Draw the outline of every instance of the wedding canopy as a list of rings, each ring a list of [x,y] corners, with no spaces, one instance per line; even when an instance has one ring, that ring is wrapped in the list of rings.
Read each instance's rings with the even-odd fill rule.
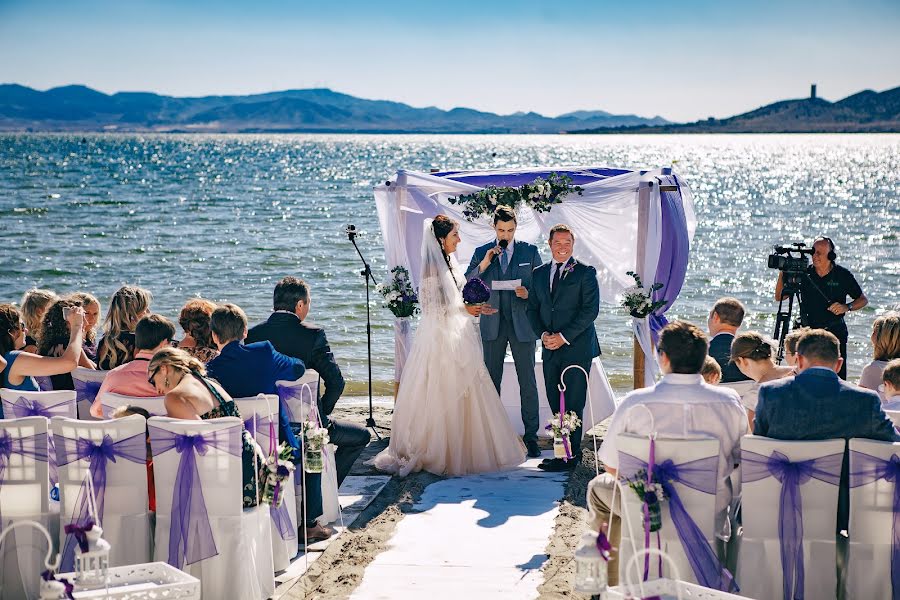
[[[538,212],[523,204],[518,207],[517,239],[543,246],[552,225],[566,223],[577,235],[575,257],[596,267],[602,302],[611,303],[635,282],[626,272],[637,271],[646,285],[659,281],[664,287],[654,294],[654,299],[666,298],[668,304],[646,320],[635,321],[635,332],[646,356],[655,356],[651,336],[665,324],[664,312],[674,304],[683,284],[689,257],[690,243],[696,228],[692,195],[687,183],[670,169],[634,170],[594,167],[563,167],[555,169],[537,168],[484,171],[453,171],[429,173],[402,170],[392,179],[376,187],[374,191],[388,266],[402,265],[408,268],[414,284],[418,283],[420,256],[424,220],[443,213],[458,221],[462,240],[456,251],[457,260],[466,267],[475,248],[495,237],[490,217],[481,217],[471,223],[464,218],[462,206],[448,200],[492,186],[518,187],[540,178],[546,179],[554,173],[572,178],[570,185],[582,187],[582,194],[570,193],[547,212]],[[646,374],[652,379],[656,373],[656,360],[648,360]]]

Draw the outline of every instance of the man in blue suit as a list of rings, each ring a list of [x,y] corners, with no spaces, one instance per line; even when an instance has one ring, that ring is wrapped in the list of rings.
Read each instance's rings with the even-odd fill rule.
[[[514,240],[517,223],[515,211],[505,206],[496,208],[493,218],[497,239],[475,249],[466,274],[467,279],[478,277],[492,288],[489,304],[497,312],[483,312],[479,319],[486,367],[499,395],[507,346],[511,348],[520,388],[521,414],[524,427],[524,440],[530,458],[539,457],[541,453],[537,441],[539,422],[539,403],[534,370],[535,364],[535,343],[538,337],[533,331],[526,312],[533,270],[542,264],[538,249],[530,243]],[[493,282],[520,280],[520,284],[513,290],[493,290]]]
[[[208,374],[217,380],[232,398],[254,397],[258,394],[277,394],[275,382],[279,380],[297,380],[305,371],[305,365],[301,360],[278,353],[269,341],[246,344],[242,343],[247,335],[247,317],[241,308],[233,304],[220,305],[212,314],[210,325],[213,339],[221,353],[207,364]],[[336,532],[333,528],[318,525],[316,519],[323,514],[321,486],[321,473],[307,473],[304,498],[306,507],[307,541],[312,542],[326,539]],[[298,464],[300,460],[300,445],[290,425],[289,417],[284,406],[279,406],[279,440],[294,448]]]
[[[886,441],[900,441],[891,421],[881,408],[881,402],[877,393],[845,382],[838,377],[843,361],[840,354],[840,342],[834,334],[822,329],[814,329],[800,337],[797,348],[799,375],[766,383],[760,387],[754,422],[754,434],[782,440],[819,440],[839,438],[863,438]],[[838,531],[846,530],[849,516],[848,455],[845,447],[838,503]]]

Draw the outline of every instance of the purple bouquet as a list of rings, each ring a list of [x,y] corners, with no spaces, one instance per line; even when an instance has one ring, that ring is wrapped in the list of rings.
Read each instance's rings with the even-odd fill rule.
[[[468,305],[476,305],[485,303],[489,300],[491,293],[490,288],[486,285],[484,281],[476,277],[469,280],[465,285],[462,292],[464,303]]]

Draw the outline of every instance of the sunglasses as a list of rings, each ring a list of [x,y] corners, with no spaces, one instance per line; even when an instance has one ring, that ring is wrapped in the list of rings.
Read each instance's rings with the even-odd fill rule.
[[[151,372],[148,378],[148,383],[155,388],[156,386],[155,382],[154,381],[155,377],[158,373],[159,369],[159,367],[158,367]]]

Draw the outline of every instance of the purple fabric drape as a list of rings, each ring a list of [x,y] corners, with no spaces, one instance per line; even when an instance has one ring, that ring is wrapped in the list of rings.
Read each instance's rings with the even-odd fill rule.
[[[645,285],[649,286],[657,282],[662,283],[664,287],[652,293],[652,299],[656,301],[665,298],[670,302],[650,315],[648,319],[654,343],[657,343],[658,333],[668,322],[664,315],[674,303],[680,292],[684,282],[690,254],[690,242],[686,219],[680,191],[660,191],[661,215],[661,243],[659,260],[654,278],[651,280],[645,277]],[[659,182],[665,185],[678,185],[677,178],[673,175],[662,175]]]
[[[0,432],[0,489],[2,489],[5,478],[5,472],[11,456],[15,454],[42,462],[48,462],[48,433],[43,433],[21,437],[13,437],[5,430]],[[2,516],[0,516],[0,530],[4,525]]]
[[[51,404],[21,396],[14,402],[3,400],[5,414],[13,413],[17,419],[32,416],[42,416],[49,419],[54,416],[73,417],[75,413],[72,409],[73,399],[67,399]],[[48,439],[49,473],[49,479],[51,487],[56,485],[58,481],[58,468],[55,449],[55,444],[53,436],[49,434]]]
[[[676,465],[670,458],[652,467],[652,478],[661,485],[669,502],[670,514],[678,536],[698,583],[706,587],[723,591],[739,591],[730,572],[722,566],[703,533],[687,512],[673,484],[678,483],[707,494],[716,495],[718,472],[718,457],[714,456]],[[626,479],[632,479],[642,468],[649,471],[647,462],[623,452],[619,452],[619,475]]]
[[[76,394],[76,402],[87,401],[93,403],[99,391],[102,384],[101,382],[91,381],[84,381],[73,378],[73,381]]]
[[[142,465],[147,464],[146,434],[142,432],[115,442],[107,433],[100,442],[81,437],[74,439],[58,435],[56,447],[57,462],[61,467],[81,459],[90,462],[89,471],[96,498],[97,518],[103,523],[107,477],[106,471],[108,462],[115,462],[119,459]],[[89,493],[86,478],[81,485],[70,522],[82,527],[92,516],[89,509]],[[74,564],[74,548],[76,540],[71,536],[67,536],[63,551],[61,567],[64,572],[72,571]]]
[[[167,563],[180,570],[186,564],[193,564],[218,554],[210,523],[197,463],[197,455],[204,456],[212,448],[240,457],[242,452],[242,429],[240,425],[202,434],[179,434],[153,426],[149,427],[154,457],[174,449],[181,455],[174,483]]]
[[[892,527],[891,566],[892,600],[900,600],[900,484],[900,458],[895,453],[887,460],[872,456],[862,452],[851,450],[849,454],[849,484],[851,488],[859,487],[880,480],[884,480],[893,484]]]
[[[744,483],[759,481],[772,476],[782,484],[779,503],[779,536],[783,578],[783,600],[802,600],[804,596],[805,577],[802,541],[803,535],[802,501],[801,486],[814,478],[835,486],[839,486],[843,456],[843,452],[818,458],[801,461],[791,461],[786,455],[774,450],[770,456],[764,456],[745,449],[741,453],[742,479]]]
[[[302,402],[304,393],[313,402],[307,415],[307,421],[314,411],[317,417],[317,409],[314,392],[312,392],[312,386],[310,386],[310,392],[305,392],[304,386],[284,386],[278,385],[277,392],[280,406],[284,407],[289,419],[293,423],[299,423],[302,415],[293,413],[287,400],[296,399]]]

